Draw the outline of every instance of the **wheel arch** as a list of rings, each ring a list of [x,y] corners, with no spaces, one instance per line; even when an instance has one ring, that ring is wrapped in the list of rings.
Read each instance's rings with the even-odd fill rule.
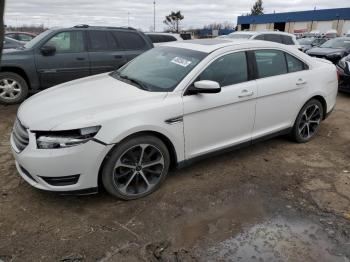
[[[31,84],[29,80],[29,78],[25,70],[20,67],[14,66],[1,66],[0,71],[1,73],[5,73],[7,72],[11,73],[15,73],[21,76],[26,82],[28,86],[28,89],[31,89]]]
[[[322,119],[324,120],[326,118],[327,112],[327,103],[324,97],[320,95],[316,95],[312,97],[311,97],[304,105],[311,100],[314,99],[318,100],[322,105],[323,109],[323,115]]]
[[[99,188],[103,188],[102,179],[102,170],[105,163],[108,160],[109,156],[114,149],[121,143],[126,140],[131,138],[146,135],[150,135],[156,137],[162,141],[164,143],[168,150],[170,155],[170,168],[175,168],[177,164],[177,153],[174,145],[170,139],[165,135],[159,132],[151,130],[146,130],[144,131],[139,131],[129,135],[124,138],[113,146],[106,155],[103,160],[99,168],[98,177],[98,186]]]

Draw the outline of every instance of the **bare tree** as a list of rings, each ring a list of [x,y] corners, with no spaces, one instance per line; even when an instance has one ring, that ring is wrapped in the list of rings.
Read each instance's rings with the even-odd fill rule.
[[[181,13],[181,11],[177,11],[177,12],[172,11],[168,16],[166,16],[164,21],[162,22],[165,24],[169,27],[169,31],[175,32],[178,33],[179,31],[179,25],[182,19],[183,21],[184,17]]]

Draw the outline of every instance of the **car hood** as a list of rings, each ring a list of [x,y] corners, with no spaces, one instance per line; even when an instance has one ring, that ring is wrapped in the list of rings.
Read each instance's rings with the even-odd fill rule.
[[[142,108],[142,104],[153,103],[157,103],[157,100],[161,100],[168,94],[164,92],[150,92],[142,90],[134,86],[118,80],[110,76],[108,72],[103,74],[97,75],[68,82],[46,90],[39,93],[26,100],[20,107],[18,111],[18,117],[22,124],[32,130],[63,130],[79,128],[101,124],[107,117],[117,117],[119,114],[129,112],[131,107]]]
[[[325,48],[315,47],[317,48],[313,48],[308,51],[308,54],[321,55],[325,55],[334,53],[343,52],[345,51],[345,49],[339,48],[340,49],[334,48]]]

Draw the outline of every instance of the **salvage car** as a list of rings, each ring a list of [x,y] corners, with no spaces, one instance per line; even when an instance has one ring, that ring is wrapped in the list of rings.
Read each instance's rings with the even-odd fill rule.
[[[241,39],[260,40],[269,41],[273,42],[292,46],[296,48],[297,49],[301,50],[301,46],[297,40],[295,35],[283,32],[277,31],[237,31],[227,35],[227,39]]]
[[[8,32],[4,34],[6,35],[5,36],[16,40],[19,41],[24,42],[28,42],[30,41],[37,36],[36,34],[27,32]]]
[[[338,72],[339,78],[339,90],[345,92],[350,93],[350,55],[348,55],[348,56],[341,59],[337,65]]]
[[[46,90],[31,97],[20,106],[11,137],[11,145],[17,169],[22,178],[35,188],[63,193],[77,193],[84,194],[96,192],[102,185],[111,195],[128,200],[143,197],[155,191],[167,177],[170,167],[182,167],[211,155],[248,145],[277,135],[288,134],[298,143],[308,142],[316,136],[321,123],[335,107],[338,86],[336,68],[330,61],[311,57],[289,46],[265,41],[229,41],[219,39],[172,42],[145,52],[118,70],[65,83]]]
[[[299,43],[301,47],[301,51],[305,52],[310,49],[314,47],[317,47],[321,45],[327,41],[329,40],[325,38],[309,37],[307,38],[302,38],[297,40]]]
[[[350,37],[337,37],[339,38],[334,38],[330,40],[329,40],[320,46],[311,49],[306,52],[309,55],[315,57],[326,59],[334,63],[335,64],[343,57],[349,54],[350,54]]]
[[[104,27],[96,27],[85,25],[80,25],[70,28],[64,28],[47,30],[29,42],[24,45],[24,48],[15,50],[5,51],[2,56],[0,74],[0,104],[13,104],[20,103],[27,97],[28,93],[34,93],[52,86],[75,79],[105,72],[112,71],[119,68],[140,54],[153,47],[151,41],[143,33],[132,28]]]

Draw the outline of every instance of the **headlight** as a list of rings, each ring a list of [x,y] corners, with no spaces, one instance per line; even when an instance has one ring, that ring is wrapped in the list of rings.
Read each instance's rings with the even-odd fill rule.
[[[82,144],[87,142],[93,138],[96,135],[100,128],[100,126],[95,126],[93,127],[89,127],[80,129],[63,131],[54,131],[44,132],[40,131],[36,132],[37,144],[38,149],[54,149],[65,148],[74,146]]]
[[[345,69],[346,68],[346,64],[345,57],[344,58],[340,60],[338,64],[341,68]]]

